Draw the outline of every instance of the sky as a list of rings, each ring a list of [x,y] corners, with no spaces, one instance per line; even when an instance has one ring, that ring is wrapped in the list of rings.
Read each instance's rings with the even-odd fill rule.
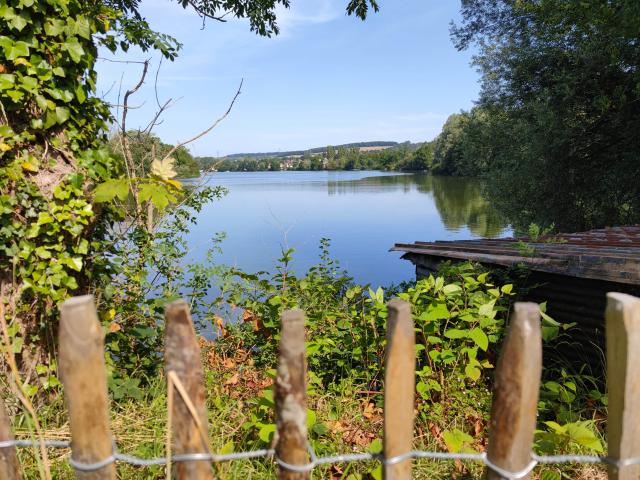
[[[142,0],[140,10],[155,30],[175,36],[184,46],[175,62],[163,61],[158,71],[160,57],[157,53],[132,50],[124,55],[101,51],[98,63],[98,94],[114,105],[118,104],[118,98],[139,79],[141,64],[115,63],[109,60],[137,61],[150,59],[151,65],[145,84],[131,99],[127,122],[128,128],[146,127],[157,109],[155,77],[158,73],[157,92],[160,104],[171,98],[174,102],[154,131],[164,142],[174,144],[191,138],[208,127],[225,112],[239,85],[243,79],[242,91],[230,114],[212,132],[188,146],[193,155],[218,156],[242,152],[284,151],[373,140],[417,142],[434,139],[449,114],[471,107],[479,92],[478,74],[470,64],[471,52],[457,52],[449,38],[449,23],[459,18],[458,0],[379,0],[380,12],[369,16],[365,22],[345,14],[346,0],[293,0],[291,9],[278,9],[281,34],[269,39],[250,32],[247,21],[234,19],[225,23],[208,21],[202,30],[202,19],[171,0]]]

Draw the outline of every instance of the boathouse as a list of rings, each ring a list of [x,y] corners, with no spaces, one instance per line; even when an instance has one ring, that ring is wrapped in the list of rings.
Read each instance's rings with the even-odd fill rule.
[[[541,237],[533,241],[527,238],[482,239],[458,241],[417,242],[410,244],[397,243],[391,250],[403,252],[402,258],[410,261],[415,265],[417,279],[434,272],[442,261],[471,261],[494,267],[515,268],[526,271],[526,293],[523,299],[538,302],[547,301],[547,313],[558,321],[565,323],[576,322],[578,330],[571,336],[577,344],[566,347],[572,352],[567,352],[569,357],[598,355],[604,344],[604,314],[607,292],[615,291],[640,296],[640,225],[636,225]]]

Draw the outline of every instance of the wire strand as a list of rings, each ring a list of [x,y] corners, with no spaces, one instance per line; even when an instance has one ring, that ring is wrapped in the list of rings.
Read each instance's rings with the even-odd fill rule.
[[[277,457],[274,449],[266,449],[225,454],[199,453],[176,454],[171,457],[171,462],[204,461],[214,463],[262,458],[273,458],[277,465],[284,469],[295,472],[308,472],[321,465],[369,461],[377,461],[385,465],[392,465],[410,459],[427,459],[439,461],[447,461],[462,460],[479,462],[507,480],[519,480],[527,476],[539,464],[559,464],[574,463],[605,464],[621,468],[640,464],[640,457],[620,460],[602,456],[578,455],[550,455],[542,456],[532,453],[530,463],[518,472],[507,471],[491,462],[486,453],[457,453],[414,450],[400,455],[385,459],[381,453],[366,453],[343,454],[319,457],[309,448],[310,461],[302,465],[292,465]],[[74,469],[84,472],[95,471],[113,463],[118,462],[140,467],[144,467],[167,464],[167,457],[145,458],[119,453],[115,444],[111,456],[96,462],[84,463],[69,457],[68,462]],[[38,447],[41,443],[36,440],[14,439],[0,441],[0,449]],[[49,448],[71,449],[71,442],[64,440],[45,440],[44,445]]]

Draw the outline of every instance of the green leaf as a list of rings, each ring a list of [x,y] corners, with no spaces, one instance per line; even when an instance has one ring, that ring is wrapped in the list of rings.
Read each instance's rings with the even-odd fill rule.
[[[75,91],[76,98],[77,98],[79,103],[82,104],[84,103],[87,97],[84,88],[80,83],[76,88]]]
[[[448,284],[443,287],[442,290],[445,295],[449,295],[463,291],[462,290],[462,289],[459,285],[453,284]]]
[[[19,31],[23,31],[21,30],[28,24],[28,20],[25,16],[18,14],[13,18],[11,22],[10,22],[13,27]]]
[[[555,470],[550,470],[546,469],[548,470],[543,470],[540,475],[540,480],[561,480],[561,475],[559,471]]]
[[[8,89],[7,94],[14,102],[17,102],[22,99],[24,95],[23,92],[16,90],[9,90]]]
[[[381,440],[377,438],[373,440],[369,446],[369,452],[372,453],[381,453],[383,448],[383,445]]]
[[[603,446],[591,428],[589,428],[591,422],[587,421],[582,422],[576,422],[565,425],[566,431],[572,441],[580,445],[591,449],[599,453],[603,453]]]
[[[426,321],[431,321],[449,318],[449,310],[444,302],[440,302],[434,305],[433,304],[428,306],[427,310],[420,315],[419,319]]]
[[[5,55],[8,60],[14,60],[21,57],[29,57],[29,44],[23,41],[18,41],[14,43],[13,42],[12,46],[7,49],[5,47]]]
[[[64,44],[64,48],[69,54],[72,60],[76,63],[80,62],[85,52],[82,46],[75,37],[69,41]]]
[[[473,438],[467,434],[457,429],[452,430],[454,431],[445,431],[442,435],[448,450],[453,453],[456,453],[461,451],[465,443],[469,443],[473,442]]]
[[[85,16],[80,16],[75,19],[75,23],[74,28],[72,32],[88,40],[90,39],[91,35],[91,31],[89,22]]]
[[[495,304],[495,300],[490,302],[489,302],[480,306],[478,310],[479,315],[484,316],[486,316],[492,318],[496,315],[493,309]]]
[[[45,23],[44,28],[46,35],[51,36],[56,36],[60,34],[64,29],[65,24],[62,20],[58,19],[50,19]]]
[[[480,378],[481,374],[481,370],[476,366],[475,365],[467,364],[465,367],[465,373],[468,377],[474,381],[476,381]]]
[[[76,271],[81,271],[83,263],[82,258],[80,257],[71,257],[65,259],[65,263],[71,268]]]
[[[149,182],[140,186],[139,191],[139,199],[144,202],[147,201],[151,201],[156,208],[161,211],[170,203],[175,201],[176,199],[168,190],[164,184],[155,182]]]
[[[464,330],[456,329],[448,329],[444,334],[447,338],[454,339],[464,338],[468,336],[468,331]]]
[[[307,409],[307,426],[309,429],[313,427],[316,423],[317,418],[316,415],[315,411],[310,409]]]
[[[276,429],[276,425],[274,424],[266,424],[268,425],[263,425],[260,429],[258,435],[261,440],[265,443],[268,444],[271,442]]]
[[[480,348],[485,351],[487,350],[489,341],[487,336],[484,331],[476,327],[469,332],[468,335],[476,344]]]
[[[101,184],[97,185],[94,191],[94,201],[99,203],[112,201],[116,197],[123,201],[127,198],[129,191],[128,181],[125,179],[118,179],[114,180],[109,180]]]
[[[55,115],[56,121],[58,124],[62,124],[68,120],[70,116],[70,112],[68,108],[64,107],[56,107],[55,110]]]
[[[233,441],[229,440],[218,452],[220,455],[224,455],[229,454],[234,452],[234,445]]]
[[[4,90],[11,89],[14,87],[15,81],[15,75],[11,74],[0,74],[0,90]]]

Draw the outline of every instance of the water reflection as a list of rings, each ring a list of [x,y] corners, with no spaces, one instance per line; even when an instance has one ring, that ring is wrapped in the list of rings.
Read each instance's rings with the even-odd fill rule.
[[[327,181],[328,195],[334,195],[360,193],[377,193],[396,192],[406,194],[415,191],[432,196],[441,219],[447,230],[458,231],[466,226],[475,236],[486,237],[497,237],[503,235],[507,226],[505,219],[485,198],[482,193],[482,181],[475,178],[448,177],[417,174],[403,175],[375,176],[352,180],[343,180]]]

